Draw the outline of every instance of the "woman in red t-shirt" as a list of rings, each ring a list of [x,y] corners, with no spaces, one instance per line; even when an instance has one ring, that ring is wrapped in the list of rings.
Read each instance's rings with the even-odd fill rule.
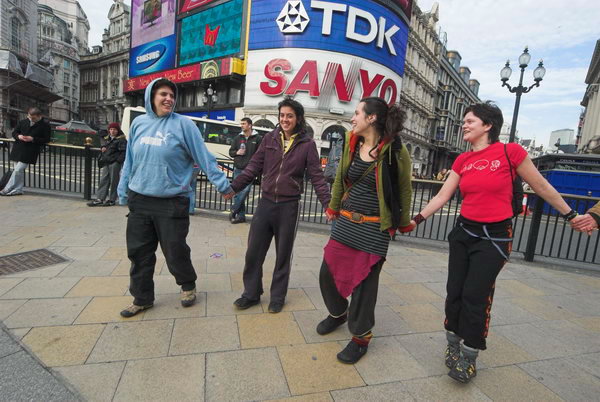
[[[448,346],[445,353],[446,364],[450,369],[449,376],[460,382],[467,382],[476,375],[475,361],[480,350],[485,350],[496,277],[508,259],[512,244],[512,184],[515,173],[529,183],[532,189],[561,213],[566,220],[573,219],[577,215],[537,170],[523,148],[515,143],[503,144],[499,142],[499,135],[503,122],[502,111],[491,102],[468,106],[463,117],[463,139],[471,144],[472,150],[458,156],[447,179],[439,192],[412,221],[413,228],[440,209],[452,196],[460,185],[463,200],[457,224],[448,236],[449,246],[449,268],[445,309]]]

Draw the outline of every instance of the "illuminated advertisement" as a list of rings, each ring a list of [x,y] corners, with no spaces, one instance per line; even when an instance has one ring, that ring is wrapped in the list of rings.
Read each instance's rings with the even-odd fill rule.
[[[410,20],[413,0],[393,0],[393,2],[397,4],[401,7],[410,22]]]
[[[176,42],[175,35],[172,35],[131,49],[130,53],[129,70],[129,77],[134,77],[169,69],[175,67],[175,54]]]
[[[405,57],[408,38],[408,26],[402,17],[392,10],[374,1],[356,0],[346,0],[342,2],[307,0],[253,0],[248,50],[275,49],[280,48],[286,51],[290,48],[316,49],[353,55],[387,66],[402,77],[404,71]],[[398,4],[407,3],[407,0],[395,0]]]
[[[179,54],[179,65],[184,65],[234,54],[240,52],[243,9],[243,0],[232,0],[230,1],[182,19]]]
[[[131,92],[145,89],[154,79],[161,78],[166,78],[173,82],[178,83],[196,81],[200,79],[201,75],[201,66],[197,64],[195,65],[187,66],[142,76],[125,80],[124,84],[125,92]]]
[[[131,47],[134,48],[152,41],[171,35],[175,34],[176,0],[131,0]]]
[[[402,77],[386,66],[356,56],[319,50],[305,49],[283,49],[280,53],[266,49],[250,51],[245,93],[245,106],[256,106],[275,105],[286,96],[292,96],[308,109],[324,110],[339,115],[351,115],[360,99],[371,96],[381,97],[391,104],[399,101],[402,82]]]
[[[184,13],[205,5],[212,3],[213,3],[218,0],[182,0],[182,4],[180,9],[180,13]]]

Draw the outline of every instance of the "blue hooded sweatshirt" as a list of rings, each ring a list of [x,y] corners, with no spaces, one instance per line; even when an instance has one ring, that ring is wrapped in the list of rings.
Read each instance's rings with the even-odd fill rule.
[[[119,203],[123,205],[127,204],[127,189],[150,197],[168,198],[178,196],[187,196],[191,189],[190,185],[194,163],[198,165],[218,191],[225,194],[233,191],[224,173],[219,169],[215,157],[207,150],[200,132],[191,119],[173,112],[159,118],[152,109],[151,91],[157,80],[153,80],[145,90],[145,104],[146,114],[136,118],[131,126],[127,146],[126,156],[118,188]]]

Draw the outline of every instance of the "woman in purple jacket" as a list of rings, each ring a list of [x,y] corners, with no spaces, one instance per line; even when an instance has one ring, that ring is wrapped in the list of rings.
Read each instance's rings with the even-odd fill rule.
[[[262,281],[264,261],[273,237],[275,237],[276,259],[270,294],[269,313],[278,313],[283,309],[290,275],[292,253],[299,217],[300,198],[303,191],[305,171],[308,175],[323,207],[327,208],[330,198],[329,189],[322,172],[319,155],[314,140],[307,135],[304,114],[304,108],[298,101],[287,98],[278,104],[279,116],[279,126],[264,137],[260,146],[245,169],[232,183],[232,187],[236,192],[240,191],[253,181],[258,175],[262,175],[262,195],[251,223],[243,273],[244,293],[233,304],[240,309],[246,309],[259,303],[263,290]]]

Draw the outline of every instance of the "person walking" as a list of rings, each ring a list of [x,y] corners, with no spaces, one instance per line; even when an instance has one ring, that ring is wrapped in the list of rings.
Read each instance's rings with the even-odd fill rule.
[[[118,123],[114,122],[108,125],[108,135],[103,138],[103,143],[101,147],[101,160],[104,165],[101,170],[99,185],[95,199],[86,204],[91,207],[100,206],[115,206],[117,199],[117,189],[119,182],[120,174],[126,154],[127,142],[125,135],[121,130]]]
[[[351,120],[352,131],[347,133],[341,158],[332,191],[332,199],[326,212],[328,220],[337,220],[325,249],[319,277],[321,293],[329,314],[315,329],[321,335],[328,334],[346,322],[353,338],[337,356],[340,362],[350,364],[356,363],[366,354],[375,322],[375,307],[377,299],[380,272],[386,259],[390,238],[398,229],[405,230],[410,225],[410,206],[412,195],[410,154],[399,138],[407,114],[397,105],[389,106],[382,98],[370,97],[361,100]],[[351,303],[346,299],[351,296]]]
[[[270,301],[268,309],[269,313],[279,313],[284,306],[291,269],[292,254],[300,212],[300,199],[303,191],[305,174],[309,177],[317,196],[323,207],[327,208],[330,198],[329,189],[322,172],[319,155],[314,141],[306,132],[306,125],[303,105],[289,97],[278,104],[279,124],[274,130],[265,135],[258,150],[246,167],[232,182],[232,188],[238,192],[247,187],[258,175],[262,174],[262,196],[251,222],[243,274],[244,290],[241,296],[233,304],[240,309],[246,309],[259,303],[263,290],[262,278],[264,261],[273,237],[275,238],[276,258],[270,293]]]
[[[412,229],[439,210],[452,196],[459,187],[463,197],[460,213],[456,225],[448,235],[449,251],[447,290],[444,324],[448,343],[445,353],[445,363],[450,370],[448,375],[459,382],[466,383],[476,376],[476,360],[480,350],[485,350],[490,321],[496,279],[511,254],[513,232],[512,219],[518,211],[514,210],[512,204],[514,183],[517,175],[529,183],[532,189],[561,213],[565,220],[570,221],[577,215],[533,165],[524,148],[515,143],[503,144],[498,141],[503,121],[502,111],[490,101],[468,106],[463,115],[463,139],[471,145],[471,150],[460,154],[453,164],[447,179],[437,195],[411,221]]]
[[[262,139],[258,132],[252,129],[253,124],[250,118],[244,117],[241,121],[242,132],[235,138],[229,150],[229,155],[234,159],[234,164],[233,181],[237,178],[247,166],[252,157],[258,149]],[[248,194],[252,187],[252,182],[234,196],[229,217],[232,224],[244,223],[246,220],[245,216],[246,208],[245,202]]]
[[[43,145],[49,143],[51,138],[51,130],[49,122],[43,118],[41,109],[33,107],[28,110],[27,118],[19,121],[13,133],[14,143],[9,157],[14,163],[14,167],[13,172],[6,186],[0,191],[0,195],[5,196],[14,196],[23,194],[24,181],[25,171],[29,165],[36,163],[40,152]]]
[[[131,317],[153,306],[154,300],[154,286],[153,277],[156,260],[156,250],[159,243],[169,270],[182,290],[180,300],[183,307],[192,306],[196,300],[196,274],[190,258],[190,249],[186,242],[189,226],[190,185],[194,163],[198,165],[217,189],[229,200],[234,194],[224,173],[219,169],[215,158],[207,149],[196,125],[187,117],[174,113],[177,89],[174,83],[164,78],[160,78],[151,82],[145,90],[146,114],[135,119],[131,127],[124,166],[118,188],[119,202],[129,208],[126,233],[127,254],[131,262],[130,275],[130,293],[134,298],[133,303],[119,313],[124,317]]]

